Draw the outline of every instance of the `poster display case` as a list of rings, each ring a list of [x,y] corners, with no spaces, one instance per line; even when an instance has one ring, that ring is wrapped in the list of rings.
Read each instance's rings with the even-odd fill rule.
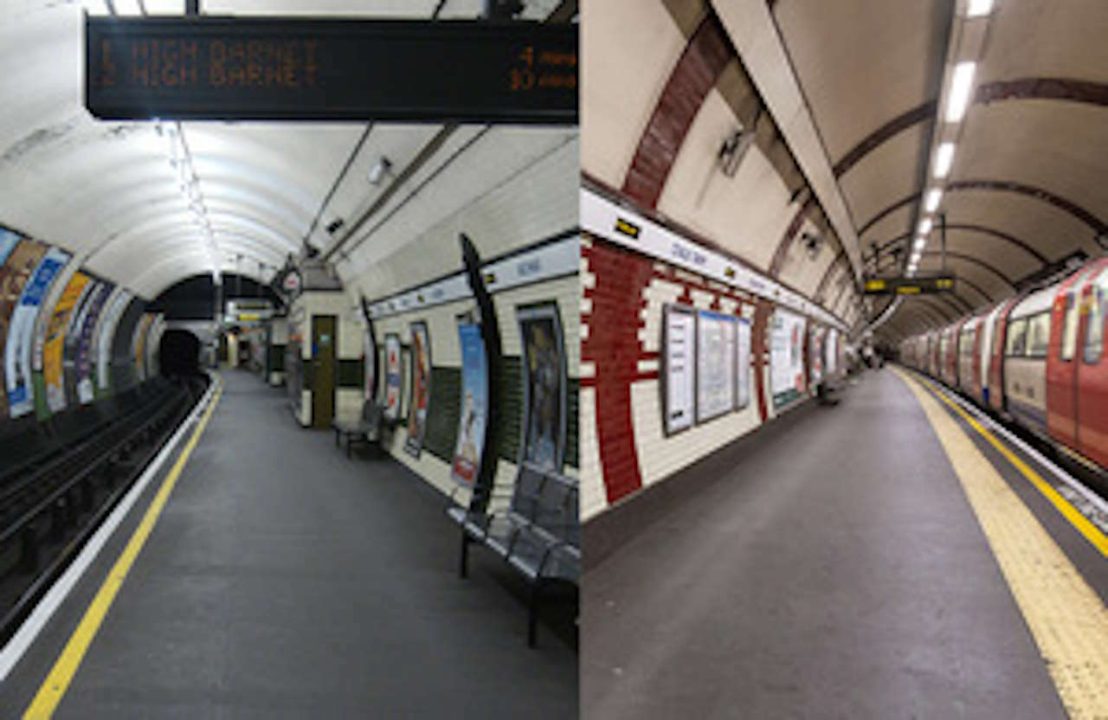
[[[663,393],[664,431],[668,435],[690,428],[694,422],[695,412],[695,364],[696,316],[692,309],[684,306],[671,304],[664,307],[663,338]]]
[[[798,399],[805,390],[804,348],[805,318],[794,313],[778,308],[774,312],[771,318],[769,331],[771,389],[774,406],[781,407]]]
[[[488,413],[488,364],[480,325],[470,322],[459,322],[458,327],[462,364],[461,408],[456,443],[452,461],[451,475],[455,482],[471,487],[475,484],[480,471]]]
[[[735,404],[735,371],[737,319],[733,316],[705,310],[699,310],[696,319],[696,419],[698,424],[732,411]]]
[[[419,458],[425,434],[430,395],[431,373],[431,350],[427,324],[421,321],[412,323],[410,327],[411,337],[410,355],[411,359],[411,394],[407,419],[407,437],[405,443],[405,450],[414,457]]]
[[[522,360],[523,370],[524,402],[521,453],[521,461],[542,468],[560,472],[563,466],[566,437],[567,373],[561,324],[556,305],[552,302],[541,305],[521,308],[517,311],[523,354]]]

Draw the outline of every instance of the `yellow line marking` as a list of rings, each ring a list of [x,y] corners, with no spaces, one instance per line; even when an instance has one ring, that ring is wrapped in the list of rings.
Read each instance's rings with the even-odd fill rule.
[[[947,455],[1036,644],[1068,715],[1075,719],[1108,717],[1108,609],[1042,526],[968,435],[928,392],[920,382],[894,369],[915,395]]]
[[[161,486],[120,556],[110,571],[55,664],[23,716],[24,720],[37,720],[51,717],[62,699],[123,583],[154,527],[181,473],[207,425],[222,394],[222,386],[216,390],[209,406]]]
[[[921,378],[919,381],[929,388],[933,395],[942,401],[960,416],[980,435],[987,441],[1033,485],[1063,516],[1079,532],[1104,556],[1108,558],[1108,539],[1102,531],[1068,501],[1047,481],[963,409],[935,388],[930,381]]]

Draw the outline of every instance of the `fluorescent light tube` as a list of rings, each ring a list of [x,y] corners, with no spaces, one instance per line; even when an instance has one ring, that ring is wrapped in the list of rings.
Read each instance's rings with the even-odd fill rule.
[[[942,188],[933,188],[928,193],[925,204],[925,210],[929,213],[935,212],[939,205],[943,194]]]
[[[946,121],[951,122],[961,122],[967,110],[973,85],[976,63],[971,61],[957,63],[953,71],[946,112]]]
[[[933,226],[933,222],[930,217],[926,217],[921,220],[918,227],[918,231],[919,235],[924,236],[928,235],[931,231]]]
[[[993,0],[968,0],[967,13],[967,17],[978,17],[988,15],[992,10],[993,4]]]
[[[949,172],[951,168],[953,160],[955,147],[952,142],[946,142],[941,144],[937,150],[934,169],[934,176],[937,178],[944,178]]]
[[[923,237],[917,237],[913,245],[913,249],[918,252],[922,250],[926,243],[926,239]]]

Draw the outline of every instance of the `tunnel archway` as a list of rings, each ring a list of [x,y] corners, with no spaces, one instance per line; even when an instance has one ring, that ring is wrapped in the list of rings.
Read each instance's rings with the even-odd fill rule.
[[[166,377],[190,377],[200,373],[200,357],[201,343],[198,337],[189,330],[177,328],[166,329],[162,337],[160,345],[160,373]]]

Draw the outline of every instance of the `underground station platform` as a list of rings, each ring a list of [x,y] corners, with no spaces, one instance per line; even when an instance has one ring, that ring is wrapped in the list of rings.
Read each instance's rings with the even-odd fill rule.
[[[541,642],[531,650],[523,642],[527,588],[491,553],[472,553],[468,579],[456,575],[458,528],[444,516],[444,497],[395,460],[346,455],[336,450],[329,432],[305,432],[289,414],[284,394],[243,371],[228,371],[172,456],[167,458],[70,592],[46,619],[32,616],[33,640],[21,632],[4,650],[0,716],[79,718],[162,717],[365,717],[370,707],[375,717],[574,717],[577,712],[577,668],[573,620],[555,605],[540,617]],[[17,646],[23,657],[11,665]]]
[[[1108,569],[1104,500],[1077,497],[1019,441],[1007,439],[985,418],[920,374],[890,366],[864,374],[833,409],[810,404],[693,465],[643,497],[586,527],[582,611],[582,714],[598,718],[739,717],[916,717],[1033,718],[1104,717],[1108,709],[1104,671],[1108,666]]]

